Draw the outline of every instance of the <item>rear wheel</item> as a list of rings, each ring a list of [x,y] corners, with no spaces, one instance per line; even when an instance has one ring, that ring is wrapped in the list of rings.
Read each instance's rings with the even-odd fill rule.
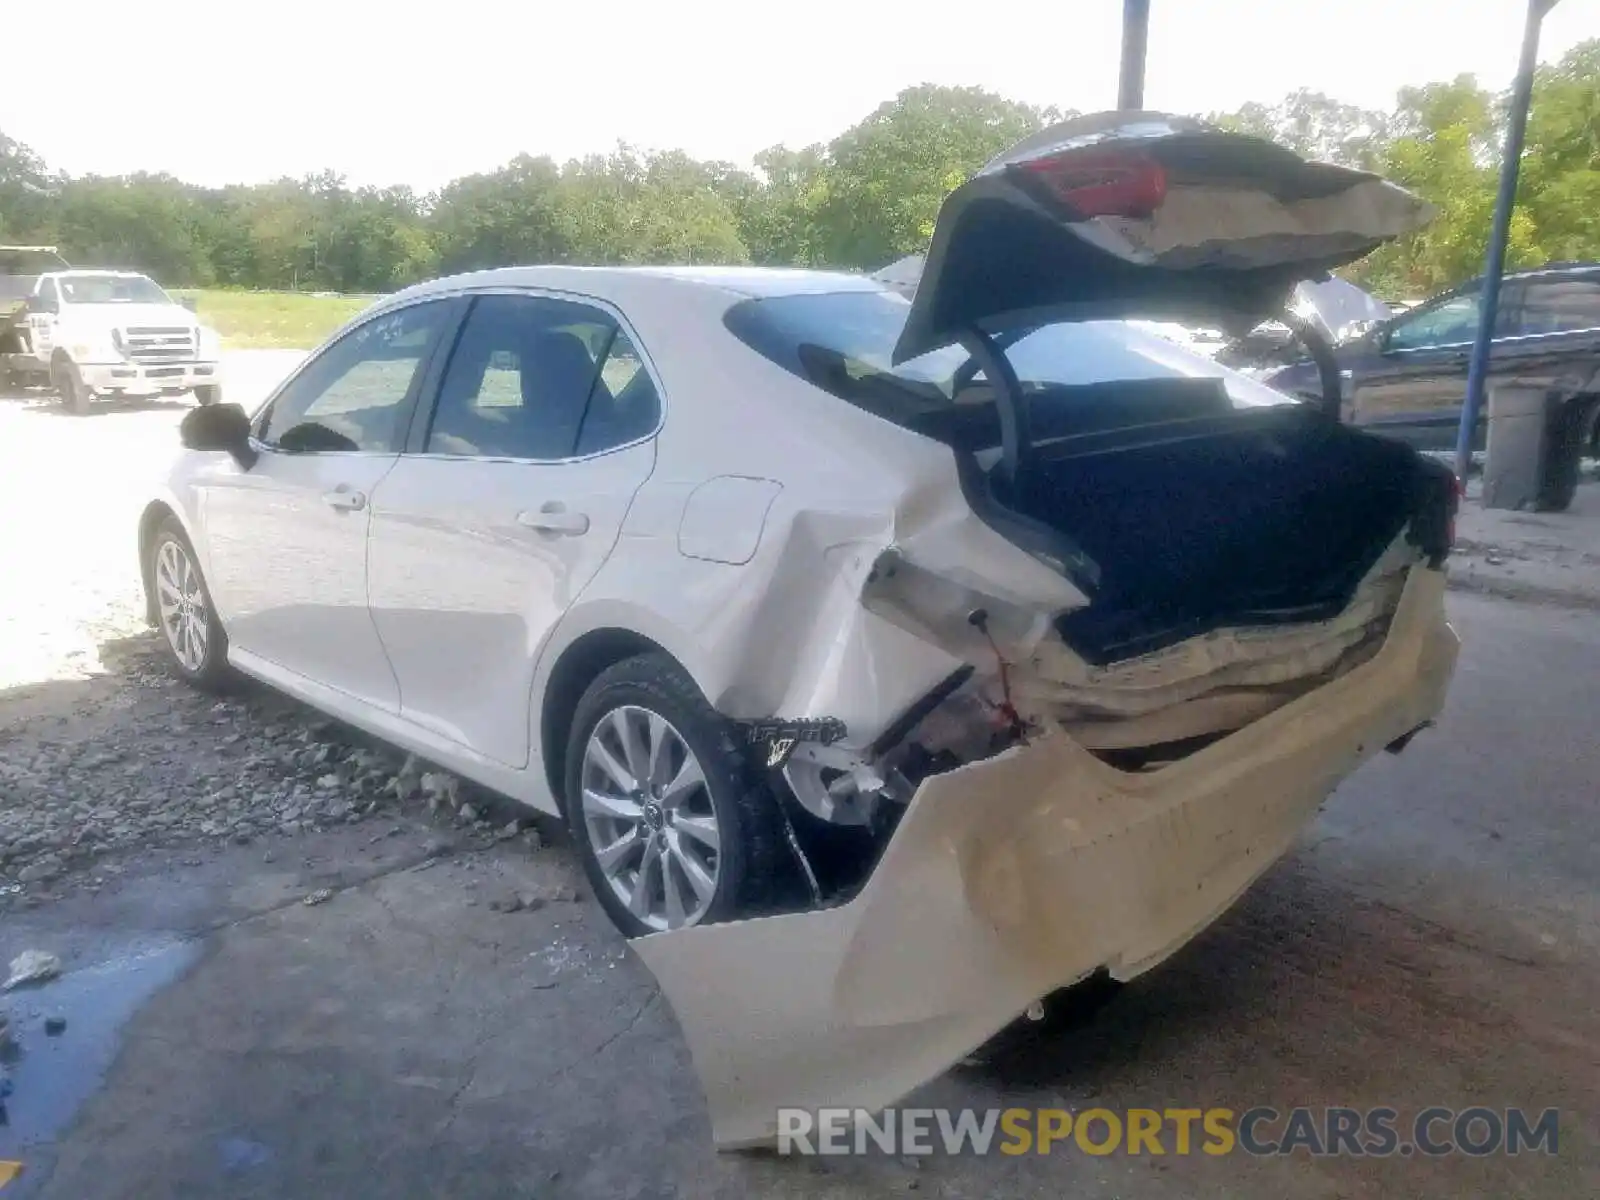
[[[166,645],[170,666],[181,679],[207,690],[220,690],[232,679],[227,660],[227,639],[202,576],[191,544],[175,520],[168,519],[159,526],[150,546],[147,574],[154,602],[153,607]]]
[[[1591,432],[1590,428],[1597,402],[1591,399],[1573,401],[1564,406],[1551,433],[1552,443],[1549,448],[1549,461],[1535,504],[1536,511],[1560,512],[1570,508],[1581,476],[1581,466]]]
[[[212,384],[210,385],[199,385],[194,388],[193,392],[196,402],[201,406],[210,406],[221,402],[221,385]]]
[[[778,827],[776,803],[738,755],[727,721],[714,710],[679,666],[664,654],[650,653],[620,662],[599,675],[579,701],[567,749],[565,791],[567,820],[592,887],[609,916],[626,935],[633,936],[748,916],[771,901],[777,884]]]
[[[51,382],[64,407],[75,415],[86,415],[89,410],[93,392],[88,389],[76,364],[63,355],[58,355],[52,363],[51,372]]]

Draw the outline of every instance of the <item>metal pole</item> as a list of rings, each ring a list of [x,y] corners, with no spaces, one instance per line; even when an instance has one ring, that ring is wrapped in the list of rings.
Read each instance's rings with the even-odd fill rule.
[[[1118,108],[1125,111],[1142,109],[1144,102],[1144,82],[1150,0],[1124,0],[1124,16],[1121,64],[1119,82]]]
[[[1529,0],[1519,67],[1511,99],[1499,187],[1491,229],[1481,295],[1480,321],[1471,357],[1455,455],[1455,473],[1464,486],[1470,468],[1473,440],[1484,397],[1492,336],[1497,317],[1499,296],[1512,212],[1514,206],[1536,62],[1542,16],[1559,0]]]

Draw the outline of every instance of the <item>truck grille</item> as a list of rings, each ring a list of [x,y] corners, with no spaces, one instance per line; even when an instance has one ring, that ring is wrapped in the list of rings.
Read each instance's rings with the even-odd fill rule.
[[[123,343],[128,359],[140,363],[156,363],[193,360],[197,351],[194,329],[181,327],[131,327],[123,331]]]

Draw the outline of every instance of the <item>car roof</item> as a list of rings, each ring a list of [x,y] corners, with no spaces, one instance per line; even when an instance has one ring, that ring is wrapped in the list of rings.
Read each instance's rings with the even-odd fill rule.
[[[1538,267],[1507,271],[1502,276],[1503,280],[1520,280],[1537,278],[1548,275],[1564,275],[1593,273],[1600,270],[1600,262],[1566,261],[1546,263]],[[1481,286],[1484,277],[1480,274],[1460,286],[1462,288]]]
[[[490,269],[454,275],[419,284],[394,295],[394,301],[418,299],[432,294],[488,287],[521,287],[596,293],[622,300],[631,291],[665,285],[708,289],[738,297],[753,298],[837,292],[870,292],[884,290],[881,284],[866,276],[847,272],[773,267],[688,265],[680,266],[592,266],[538,265]]]

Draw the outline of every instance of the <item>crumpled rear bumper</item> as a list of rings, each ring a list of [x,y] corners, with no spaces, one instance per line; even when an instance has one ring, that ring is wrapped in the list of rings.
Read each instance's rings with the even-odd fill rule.
[[[657,977],[681,1025],[707,1096],[716,1144],[728,1148],[772,1141],[779,1107],[885,1107],[949,1067],[1020,1015],[1033,1001],[1102,967],[1124,980],[1154,966],[1206,928],[1287,850],[1333,788],[1358,764],[1438,713],[1453,670],[1459,642],[1443,617],[1444,573],[1413,567],[1383,648],[1370,661],[1186,759],[1145,775],[1119,772],[1058,733],[925,781],[867,885],[851,903],[834,909],[667,932],[633,943]]]

